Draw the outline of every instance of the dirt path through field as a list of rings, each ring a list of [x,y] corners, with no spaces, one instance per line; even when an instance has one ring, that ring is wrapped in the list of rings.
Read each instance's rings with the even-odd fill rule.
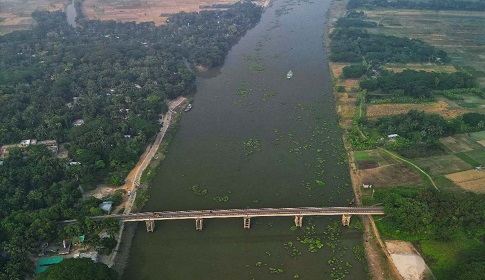
[[[378,149],[385,152],[391,156],[393,158],[399,161],[405,162],[413,166],[429,179],[434,188],[439,191],[439,189],[429,174],[413,163],[393,153],[386,149],[379,147]]]

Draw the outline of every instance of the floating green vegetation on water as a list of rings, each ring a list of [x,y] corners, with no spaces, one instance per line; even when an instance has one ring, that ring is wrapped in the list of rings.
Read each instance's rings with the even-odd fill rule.
[[[271,92],[267,92],[263,94],[263,99],[261,99],[265,102],[269,100],[269,98],[276,96],[278,93],[274,91],[269,91]]]
[[[254,139],[249,139],[243,142],[243,148],[247,151],[245,155],[251,155],[258,151],[260,151],[262,150],[262,146],[260,140]]]
[[[360,244],[352,247],[352,251],[356,260],[360,261],[361,263],[365,263],[365,249],[363,244]]]
[[[294,225],[290,227],[290,230],[295,231],[299,228],[298,227]]]
[[[265,255],[271,256],[272,254],[268,251],[264,252],[267,254]]]
[[[213,200],[217,202],[225,202],[229,201],[230,197],[227,195],[226,195],[222,197],[218,196],[214,197]]]
[[[304,244],[308,244],[308,251],[312,252],[314,253],[318,251],[318,249],[322,248],[323,246],[320,239],[318,238],[308,238],[308,237],[299,241]]]
[[[237,90],[237,95],[240,96],[245,97],[249,96],[252,92],[252,89],[250,89],[247,82],[246,81],[242,81],[238,89]]]
[[[266,70],[266,67],[264,65],[260,64],[253,64],[249,66],[249,69],[256,72],[262,72]]]
[[[283,269],[279,268],[275,268],[269,267],[270,273],[275,274],[281,274],[285,271]]]
[[[257,267],[261,267],[262,266],[262,262],[258,261],[259,262],[256,262],[255,266]]]
[[[295,106],[298,108],[305,111],[307,110],[311,110],[313,107],[313,105],[309,104],[311,105],[305,105],[301,103],[299,103]]]
[[[289,242],[284,244],[284,246],[288,253],[292,258],[296,259],[296,257],[301,255],[302,254],[300,250],[296,248],[292,242],[290,240]]]
[[[251,202],[253,203],[259,203],[260,201],[260,199],[256,199]]]
[[[299,279],[300,278],[298,274],[294,274],[293,279]]]
[[[188,189],[192,190],[193,194],[199,196],[206,196],[208,192],[208,190],[206,189],[202,189],[198,186],[200,185],[193,185]]]
[[[324,182],[320,180],[315,180],[315,182],[316,182],[318,186],[322,187],[325,186],[325,182]]]
[[[307,190],[311,190],[315,187],[309,182],[303,182],[303,184]]]

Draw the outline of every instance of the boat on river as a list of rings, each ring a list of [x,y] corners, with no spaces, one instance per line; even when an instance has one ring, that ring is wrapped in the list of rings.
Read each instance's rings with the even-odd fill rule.
[[[186,107],[184,111],[187,112],[191,110],[192,109],[192,105],[190,102]]]
[[[293,74],[292,70],[288,70],[290,71],[288,72],[286,77],[288,78],[286,79],[291,79],[293,75]]]

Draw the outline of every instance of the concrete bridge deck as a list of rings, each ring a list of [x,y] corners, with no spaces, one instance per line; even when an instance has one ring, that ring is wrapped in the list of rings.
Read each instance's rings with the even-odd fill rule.
[[[202,219],[225,218],[244,218],[244,228],[250,228],[250,218],[255,217],[295,216],[295,225],[301,228],[303,216],[317,216],[342,215],[342,222],[344,226],[349,224],[351,215],[384,215],[383,207],[299,207],[297,208],[266,208],[244,209],[197,210],[150,212],[96,216],[90,218],[93,220],[102,220],[108,218],[113,218],[123,222],[128,222],[145,221],[147,224],[147,231],[153,231],[154,227],[154,221],[161,220],[171,220],[196,219],[196,230],[202,230],[203,226]],[[66,224],[76,223],[76,220],[68,220],[61,223]]]

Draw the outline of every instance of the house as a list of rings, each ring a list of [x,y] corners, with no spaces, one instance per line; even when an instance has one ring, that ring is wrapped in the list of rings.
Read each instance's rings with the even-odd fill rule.
[[[100,208],[109,214],[110,214],[110,213],[112,209],[113,202],[111,201],[105,201],[103,202],[99,205],[99,209]]]
[[[83,244],[85,239],[85,235],[80,235],[82,236],[76,236],[72,238],[72,243],[77,246],[81,245]]]
[[[37,144],[37,140],[35,139],[27,139],[25,140],[21,140],[20,145],[20,147],[26,147],[30,145],[35,145]]]
[[[85,123],[83,119],[76,119],[73,123],[72,122],[73,126],[80,126],[84,124]]]
[[[64,239],[62,242],[62,246],[59,250],[59,255],[66,255],[70,253],[71,244],[71,240],[69,239]]]
[[[368,189],[372,188],[372,184],[367,183],[363,183],[363,187],[364,189]]]
[[[74,258],[88,258],[94,261],[94,262],[98,262],[98,253],[96,252],[84,252],[80,253],[74,254]]]
[[[396,134],[391,134],[387,136],[389,140],[390,139],[394,139],[398,137],[400,135]]]
[[[5,145],[1,147],[0,148],[0,159],[4,159],[8,157],[9,153],[9,151],[7,151],[11,148],[17,147],[17,145]]]
[[[58,144],[56,140],[46,140],[42,141],[39,141],[38,140],[37,145],[43,145],[47,146],[48,149],[55,155],[57,155],[58,151]]]

